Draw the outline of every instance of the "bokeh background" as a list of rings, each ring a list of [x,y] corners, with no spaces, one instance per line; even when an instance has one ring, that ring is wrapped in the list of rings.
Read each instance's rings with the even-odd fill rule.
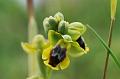
[[[27,75],[27,56],[22,49],[20,43],[23,41],[27,41],[28,16],[26,4],[26,0],[0,0],[0,79],[26,79]],[[54,15],[57,11],[61,12],[65,15],[65,19],[70,22],[76,21],[91,25],[101,36],[107,42],[109,28],[110,22],[110,0],[34,0],[35,12],[35,16],[39,30],[39,33],[44,34],[42,20],[47,16]],[[105,59],[106,55],[106,51],[102,45],[90,31],[88,29],[84,36],[85,39],[87,43],[90,48],[90,52],[87,54],[78,58],[71,58],[71,63],[69,67],[66,70],[62,71],[54,71],[51,79],[102,79],[104,66]],[[118,3],[116,17],[116,21],[114,26],[112,42],[112,48],[120,63],[120,0],[118,0]],[[111,56],[109,62],[108,75],[108,79],[120,79],[120,70],[116,65],[112,59]]]

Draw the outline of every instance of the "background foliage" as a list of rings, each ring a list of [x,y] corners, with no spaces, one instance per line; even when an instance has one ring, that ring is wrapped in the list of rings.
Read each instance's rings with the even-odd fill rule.
[[[27,41],[28,16],[27,14],[26,1],[24,0],[0,0],[0,79],[25,79],[27,75],[27,56],[22,49],[20,45],[21,41]],[[108,37],[108,32],[110,21],[110,0],[34,0],[35,2],[35,15],[39,30],[39,34],[40,33],[44,34],[42,22],[45,17],[48,16],[52,15],[59,11],[63,13],[65,17],[66,20],[71,22],[73,21],[77,21],[82,22],[82,23],[91,25],[103,38],[106,42]],[[90,47],[90,51],[87,55],[81,56],[83,57],[72,59],[71,57],[71,63],[69,67],[66,70],[62,71],[54,71],[52,75],[53,79],[101,79],[103,74],[104,65],[106,54],[106,52],[100,42],[96,40],[96,37],[88,30],[84,36],[89,47]],[[116,53],[116,55],[120,62],[120,35],[119,37],[120,27],[120,0],[118,0],[117,12],[116,17],[116,21],[114,26],[112,44],[112,48]],[[120,77],[120,71],[116,65],[110,57],[108,76],[109,79],[119,79]]]

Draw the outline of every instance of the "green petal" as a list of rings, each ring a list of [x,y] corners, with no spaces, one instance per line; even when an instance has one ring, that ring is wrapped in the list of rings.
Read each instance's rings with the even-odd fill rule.
[[[70,23],[68,29],[68,35],[70,35],[71,36],[73,40],[77,40],[86,30],[86,28],[82,23],[78,22],[72,22],[74,23]]]
[[[82,48],[81,48],[77,42],[72,42],[70,47],[68,48],[69,54],[69,55],[73,57],[77,57],[81,56],[87,52]]]
[[[54,44],[55,46],[57,42],[61,39],[63,39],[60,33],[56,32],[53,30],[49,30],[48,35],[48,39],[50,42],[50,44],[54,46]]]

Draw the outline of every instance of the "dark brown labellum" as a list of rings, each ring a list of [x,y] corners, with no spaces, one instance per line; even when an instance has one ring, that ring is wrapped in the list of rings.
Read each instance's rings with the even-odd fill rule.
[[[57,45],[56,47],[51,50],[49,64],[52,65],[54,67],[56,67],[59,63],[63,61],[66,56],[66,48],[61,48],[60,45]]]

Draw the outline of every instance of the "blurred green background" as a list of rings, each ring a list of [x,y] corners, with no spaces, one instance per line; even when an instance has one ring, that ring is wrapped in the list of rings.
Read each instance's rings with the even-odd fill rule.
[[[0,79],[26,79],[27,75],[27,56],[22,49],[20,43],[23,41],[27,41],[27,35],[28,17],[26,4],[26,0],[0,0]],[[42,22],[45,17],[48,16],[53,15],[58,11],[63,13],[65,17],[66,20],[70,22],[77,21],[82,22],[82,23],[91,25],[101,36],[107,42],[109,28],[110,22],[110,0],[34,0],[35,2],[35,16],[38,26],[39,30],[39,34],[40,33],[44,34]],[[54,71],[51,79],[102,79],[104,66],[105,59],[106,55],[106,51],[104,48],[96,38],[90,31],[91,30],[87,30],[86,35],[85,33],[84,37],[87,43],[90,48],[90,52],[87,54],[78,58],[71,58],[71,63],[69,67],[66,70],[62,71]],[[120,63],[120,26],[120,0],[118,0],[117,12],[116,17],[116,21],[114,26],[112,42],[112,48]],[[112,59],[111,56],[109,62],[108,75],[108,79],[120,79],[120,70],[116,65]]]

